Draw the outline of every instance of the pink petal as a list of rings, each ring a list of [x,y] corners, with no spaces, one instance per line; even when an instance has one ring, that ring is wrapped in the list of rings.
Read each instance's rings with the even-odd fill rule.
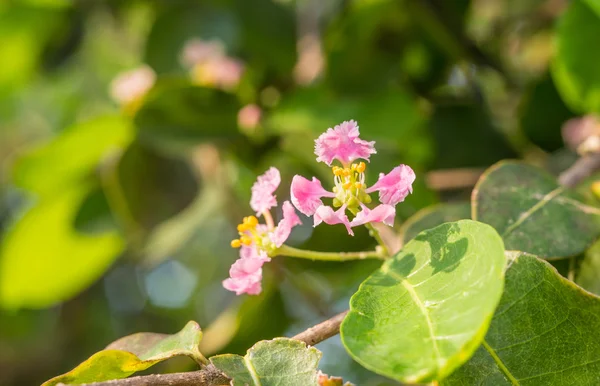
[[[265,261],[260,259],[250,258],[239,258],[231,267],[229,273],[231,278],[261,277],[262,277],[262,271],[261,269]]]
[[[295,207],[302,213],[308,216],[313,215],[318,208],[323,205],[321,198],[324,197],[335,197],[334,193],[326,191],[322,186],[320,181],[313,176],[312,182],[301,176],[297,175],[293,179],[291,185],[291,200]]]
[[[239,110],[237,118],[238,124],[241,128],[247,129],[251,129],[255,128],[259,124],[262,114],[262,110],[258,105],[254,104],[248,104]]]
[[[240,249],[240,258],[243,259],[258,259],[263,261],[267,261],[270,260],[266,253],[262,250],[258,250],[254,245],[248,246],[242,245]]]
[[[346,206],[344,205],[335,212],[331,207],[322,205],[316,211],[314,215],[314,226],[316,226],[323,222],[330,225],[343,224],[346,228],[349,234],[353,236],[354,235],[349,221],[345,213]]]
[[[271,239],[277,248],[281,247],[286,240],[289,236],[293,227],[297,225],[301,225],[301,221],[297,215],[293,206],[289,201],[285,201],[282,206],[283,212],[283,218],[278,224],[275,230],[271,235]]]
[[[371,187],[366,190],[367,193],[371,193],[375,191],[379,191],[379,195],[380,201],[384,204],[395,205],[403,201],[409,193],[412,193],[412,184],[416,177],[414,172],[408,165],[400,165],[386,175],[381,173],[378,181]]]
[[[153,86],[156,80],[156,74],[149,66],[145,65],[137,68],[120,74],[111,82],[110,89],[110,93],[113,99],[121,104],[130,103],[144,96]]]
[[[225,289],[232,291],[239,295],[246,293],[250,295],[259,295],[262,289],[261,284],[261,280],[255,280],[251,278],[243,278],[239,279],[229,278],[223,281],[222,284]]]
[[[181,56],[181,63],[186,67],[192,67],[197,64],[204,62],[213,58],[223,57],[225,54],[225,48],[222,42],[218,40],[204,40],[196,38],[187,41],[183,48]]]
[[[329,128],[325,133],[321,134],[315,142],[315,152],[318,162],[323,162],[330,166],[333,160],[337,159],[345,165],[349,164],[357,158],[368,160],[371,154],[375,154],[374,141],[365,141],[358,138],[359,134],[359,128],[356,121],[355,120],[345,121],[333,128]]]
[[[365,223],[381,222],[389,226],[393,227],[394,223],[395,213],[395,207],[391,205],[382,204],[371,210],[365,206],[362,206],[362,209],[351,222],[351,227],[367,224]]]
[[[257,216],[273,207],[277,206],[277,202],[275,197],[273,194],[279,185],[281,180],[279,171],[276,167],[271,167],[262,175],[257,178],[257,180],[251,188],[252,192],[250,203],[251,208],[256,212]]]

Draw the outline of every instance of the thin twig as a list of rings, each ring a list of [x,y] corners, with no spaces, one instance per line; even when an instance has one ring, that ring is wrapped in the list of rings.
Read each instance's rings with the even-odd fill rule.
[[[580,158],[567,170],[560,174],[559,179],[560,184],[569,187],[573,187],[591,175],[596,171],[600,169],[600,152],[595,154],[591,154]]]
[[[202,370],[181,373],[157,374],[138,376],[124,379],[120,379],[102,382],[90,383],[78,386],[221,386],[230,385],[230,380],[212,365],[208,365]]]
[[[338,314],[331,318],[314,326],[309,328],[293,337],[293,339],[299,340],[304,342],[308,345],[312,346],[333,336],[338,334],[342,322],[348,312],[348,310]]]

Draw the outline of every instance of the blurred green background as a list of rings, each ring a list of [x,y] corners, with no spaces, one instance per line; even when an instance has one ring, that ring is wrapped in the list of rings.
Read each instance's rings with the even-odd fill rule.
[[[359,283],[377,266],[377,262],[328,263],[279,258],[266,266],[262,295],[237,297],[220,286],[238,252],[228,246],[242,217],[251,213],[248,203],[253,180],[273,164],[281,170],[283,182],[277,196],[281,202],[289,197],[289,183],[295,173],[330,180],[330,170],[314,161],[313,141],[320,133],[344,120],[357,119],[364,139],[377,141],[377,153],[368,167],[370,180],[404,162],[418,173],[413,193],[398,209],[397,227],[418,210],[436,202],[465,200],[480,171],[500,159],[520,157],[559,170],[575,156],[562,148],[561,125],[572,116],[600,111],[597,43],[600,35],[600,2],[593,0],[216,0],[0,0],[0,385],[34,385],[70,369],[117,338],[137,331],[176,332],[189,320],[197,320],[205,331],[203,353],[243,352],[258,340],[292,335],[344,309]],[[304,225],[294,230],[289,244],[299,247],[330,251],[367,249],[374,244],[364,231],[349,238],[342,226],[313,228],[305,216]],[[231,86],[218,83],[208,67],[189,66],[182,53],[191,41],[216,42],[225,58],[243,69]],[[320,368],[360,385],[393,385],[350,360],[337,337],[317,345],[324,353]],[[150,89],[127,104],[111,98],[111,83],[119,73],[147,65],[155,76]],[[173,359],[151,371],[183,371],[195,367],[188,359]],[[242,106],[261,117],[238,115]]]

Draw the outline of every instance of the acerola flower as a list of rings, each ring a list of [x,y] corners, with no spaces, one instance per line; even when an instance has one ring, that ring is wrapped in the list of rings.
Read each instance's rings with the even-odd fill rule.
[[[322,186],[320,181],[314,177],[310,180],[298,175],[293,178],[291,188],[291,198],[294,205],[299,211],[308,216],[314,216],[314,227],[324,222],[330,225],[343,224],[351,236],[353,227],[370,223],[381,222],[389,226],[393,226],[395,215],[395,206],[404,200],[408,194],[412,192],[412,184],[416,178],[413,170],[408,165],[400,165],[387,174],[381,173],[377,182],[372,187],[366,187],[365,176],[366,166],[365,162],[351,163],[359,158],[368,160],[371,154],[375,154],[374,142],[364,141],[358,138],[359,133],[356,121],[348,121],[329,129],[316,140],[315,151],[318,160],[330,165],[334,158],[341,162],[343,167],[335,166],[332,169],[334,176],[334,186],[332,192],[325,190]],[[381,204],[372,209],[367,206],[372,200],[369,194],[378,191]],[[322,198],[332,198],[335,210],[331,207],[323,204]],[[355,216],[351,221],[346,214],[347,210]]]
[[[240,257],[232,266],[230,270],[230,278],[223,281],[223,286],[227,289],[233,291],[238,295],[244,293],[255,295],[261,293],[262,265],[275,255],[277,249],[282,246],[289,236],[294,226],[302,224],[292,205],[289,201],[285,201],[282,206],[283,216],[282,220],[275,226],[269,209],[278,206],[274,193],[281,181],[279,170],[272,167],[259,177],[252,187],[252,194],[250,202],[251,208],[255,211],[257,216],[263,216],[266,224],[260,224],[257,217],[253,216],[245,217],[242,223],[237,226],[240,238],[231,241],[231,247],[240,248]]]
[[[258,105],[254,104],[248,104],[239,110],[237,118],[239,126],[244,129],[249,130],[253,129],[258,126],[262,115],[262,110]]]
[[[180,59],[182,65],[188,68],[191,68],[197,64],[202,63],[216,57],[221,57],[225,55],[225,49],[224,45],[221,41],[216,39],[212,40],[206,40],[195,38],[186,42],[183,48]]]
[[[156,81],[156,74],[149,66],[144,65],[135,69],[121,73],[112,80],[110,87],[110,91],[111,97],[125,108],[134,113],[137,107],[142,101],[145,96],[154,85]]]

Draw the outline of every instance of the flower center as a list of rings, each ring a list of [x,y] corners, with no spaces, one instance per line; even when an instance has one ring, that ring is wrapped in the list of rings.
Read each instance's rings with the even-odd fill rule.
[[[360,203],[371,203],[371,198],[365,191],[365,175],[366,165],[363,161],[358,164],[354,163],[349,167],[342,168],[335,165],[332,169],[334,176],[335,187],[332,189],[336,196],[333,200],[333,207],[340,207],[345,204],[349,208],[356,208],[360,206]]]
[[[243,222],[236,227],[241,238],[230,241],[233,248],[238,248],[243,245],[250,246],[254,242],[262,238],[257,229],[258,223],[258,219],[254,216],[243,217]]]

